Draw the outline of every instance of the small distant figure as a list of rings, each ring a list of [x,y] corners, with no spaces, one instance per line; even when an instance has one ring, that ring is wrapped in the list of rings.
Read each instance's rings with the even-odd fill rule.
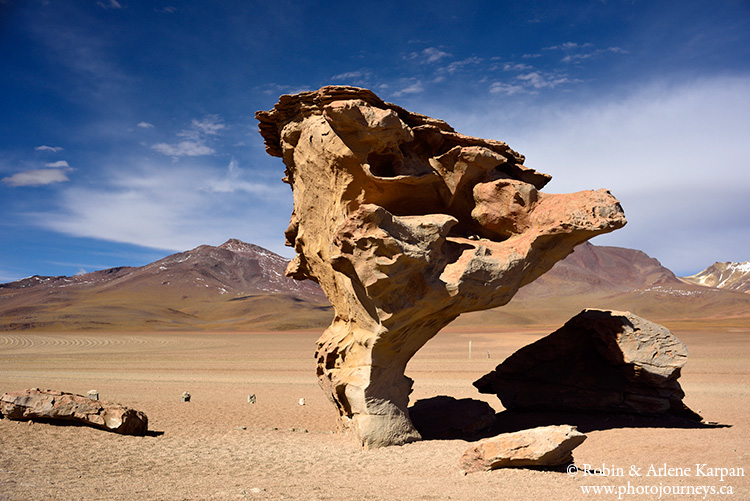
[[[99,400],[99,394],[98,390],[89,390],[87,393],[88,398],[92,400]]]
[[[190,392],[186,391],[182,394],[181,399],[181,401],[184,402],[190,402],[191,398]]]
[[[248,395],[247,402],[251,404],[255,404],[256,402],[256,395],[254,394]]]
[[[487,349],[486,354],[488,359],[490,359],[491,358],[490,353],[489,349],[488,351]]]
[[[300,406],[304,406],[305,404],[305,400],[304,398],[300,398],[298,403],[299,403]]]

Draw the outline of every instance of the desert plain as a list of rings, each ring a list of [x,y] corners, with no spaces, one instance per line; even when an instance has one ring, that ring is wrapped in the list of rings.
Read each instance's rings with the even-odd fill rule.
[[[82,394],[96,388],[103,400],[118,402],[148,414],[150,434],[142,437],[125,436],[86,427],[0,420],[0,499],[167,499],[367,499],[386,500],[429,499],[750,499],[750,326],[746,321],[664,324],[689,347],[689,359],[680,379],[686,403],[712,424],[697,426],[674,420],[621,416],[530,413],[506,415],[496,396],[479,394],[471,383],[491,370],[512,352],[553,331],[557,326],[514,327],[454,325],[435,336],[410,362],[405,373],[415,381],[410,403],[440,395],[485,400],[499,412],[498,433],[557,422],[577,425],[589,438],[574,451],[575,470],[504,469],[465,475],[459,468],[459,458],[470,443],[465,439],[429,440],[366,451],[336,428],[336,411],[316,382],[313,351],[320,330],[276,332],[0,332],[0,393],[41,386]],[[180,402],[183,391],[190,391],[191,402]],[[247,402],[250,394],[257,395],[255,404]],[[595,492],[590,485],[612,490]]]

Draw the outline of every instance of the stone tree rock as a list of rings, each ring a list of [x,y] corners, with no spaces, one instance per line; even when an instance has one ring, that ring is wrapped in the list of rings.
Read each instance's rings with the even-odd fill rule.
[[[626,221],[619,203],[606,189],[557,196],[539,191],[551,178],[523,165],[524,157],[502,142],[466,136],[455,132],[448,124],[383,101],[372,92],[361,88],[331,86],[312,92],[281,96],[274,109],[255,113],[269,155],[283,158],[295,203],[285,238],[298,254],[287,269],[287,276],[317,281],[335,308],[335,318],[318,342],[316,356],[319,381],[338,409],[343,427],[354,432],[366,447],[405,443],[420,438],[409,419],[407,408],[412,381],[403,374],[407,363],[420,347],[461,313],[505,305],[520,287],[534,280],[588,238],[622,227]]]
[[[148,428],[148,420],[145,413],[114,403],[94,400],[85,396],[54,390],[42,390],[37,387],[29,390],[5,393],[0,398],[0,414],[12,420],[23,420],[78,423],[126,435],[144,435]]]
[[[474,383],[481,393],[496,393],[505,407],[514,410],[559,410],[591,412],[622,412],[646,415],[674,415],[700,420],[699,416],[684,405],[682,401],[684,394],[677,380],[687,359],[687,348],[668,329],[630,313],[605,310],[587,309],[575,316],[557,331],[515,352],[491,372]]]

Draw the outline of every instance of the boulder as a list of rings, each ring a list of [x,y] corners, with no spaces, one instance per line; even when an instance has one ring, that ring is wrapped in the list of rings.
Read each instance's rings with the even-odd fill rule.
[[[571,319],[561,328],[542,339],[515,352],[494,370],[473,383],[481,393],[495,393],[507,409],[518,410],[538,409],[592,412],[622,412],[649,415],[670,414],[700,420],[699,416],[685,406],[682,401],[684,394],[677,380],[687,359],[687,348],[667,328],[627,312],[587,309]]]
[[[566,425],[554,425],[541,427],[504,434],[477,442],[465,451],[460,460],[460,467],[467,473],[511,467],[552,467],[569,464],[573,461],[572,450],[579,445],[586,439],[586,435],[577,431],[574,426]]]
[[[37,387],[29,390],[5,393],[0,398],[0,414],[4,414],[6,418],[13,420],[21,420],[40,421],[58,423],[82,424],[101,429],[127,435],[144,435],[148,428],[148,419],[144,413],[115,403],[94,400],[86,396],[73,394],[55,390],[42,390]]]
[[[317,373],[321,385],[338,409],[342,428],[351,431],[366,448],[405,443],[421,438],[410,420],[407,408],[413,381],[403,374],[408,361],[430,338],[462,313],[506,305],[520,287],[536,279],[589,238],[622,227],[626,221],[618,201],[605,189],[561,195],[540,192],[551,177],[523,165],[525,158],[501,141],[460,135],[444,121],[413,113],[383,100],[367,89],[329,85],[316,91],[282,96],[272,110],[255,113],[268,154],[282,158],[286,168],[284,181],[291,185],[295,205],[285,237],[297,254],[286,270],[288,277],[317,281],[334,307],[335,319],[316,344]]]

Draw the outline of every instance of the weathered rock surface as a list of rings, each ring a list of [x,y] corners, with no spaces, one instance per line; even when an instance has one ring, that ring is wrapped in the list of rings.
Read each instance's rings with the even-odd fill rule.
[[[467,473],[510,467],[552,467],[568,464],[573,461],[572,451],[586,439],[586,435],[577,431],[574,426],[566,425],[554,425],[541,427],[504,434],[477,442],[465,451],[460,460],[460,467]]]
[[[667,328],[627,312],[587,309],[571,319],[561,328],[544,338],[515,352],[494,370],[474,383],[481,393],[496,393],[507,409],[522,410],[537,409],[608,412],[623,412],[650,415],[673,414],[700,420],[699,416],[685,406],[682,401],[684,394],[677,380],[687,359],[687,348]]]
[[[148,428],[148,419],[144,413],[115,403],[94,400],[82,395],[78,395],[55,390],[42,390],[37,388],[22,391],[5,393],[0,398],[0,413],[10,420],[22,420],[78,423],[126,435],[142,435],[146,433]]]
[[[288,276],[318,282],[335,308],[335,319],[318,341],[317,354],[319,382],[338,408],[343,428],[354,432],[366,448],[419,440],[406,409],[413,381],[403,375],[406,364],[419,348],[461,313],[505,305],[520,287],[534,280],[588,238],[622,227],[626,220],[617,200],[605,190],[553,196],[539,191],[551,178],[523,165],[524,157],[502,142],[466,136],[455,132],[447,123],[386,103],[369,90],[350,87],[324,87],[317,91],[281,96],[273,110],[255,113],[268,153],[283,158],[294,197],[294,208],[286,234],[287,244],[295,248],[296,256],[287,269]]]

